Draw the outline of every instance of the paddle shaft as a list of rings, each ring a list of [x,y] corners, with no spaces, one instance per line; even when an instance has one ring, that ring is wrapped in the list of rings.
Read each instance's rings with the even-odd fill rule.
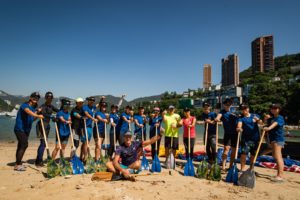
[[[75,146],[74,144],[73,131],[71,127],[71,124],[69,124],[70,133],[72,146],[72,150]]]
[[[48,158],[52,157],[50,156],[50,152],[48,144],[46,135],[44,125],[43,119],[40,120],[41,123],[42,131],[45,143],[46,147],[47,153]]]
[[[116,128],[117,127],[113,126],[114,136],[114,151],[116,151]]]
[[[84,125],[86,138],[86,142],[89,155],[90,154],[89,147],[88,136],[86,123],[86,119],[84,117]]]
[[[49,148],[47,140],[44,126],[43,119],[40,120],[41,123],[42,131],[46,146],[46,149],[50,149]]]
[[[238,133],[236,146],[235,159],[236,160],[238,156],[239,145],[239,141],[241,132],[239,131]]]
[[[188,127],[188,149],[189,159],[190,157],[190,127]]]
[[[205,136],[204,147],[204,151],[206,155],[206,153],[207,139],[208,131],[208,123],[205,123],[206,126],[205,131]]]
[[[56,134],[58,141],[58,143],[60,151],[61,157],[62,155],[62,150],[60,138],[58,128],[56,120],[54,123],[55,124]]]
[[[99,143],[100,139],[98,127],[98,123],[95,123],[96,131],[97,135],[97,139]],[[100,143],[100,145],[101,145],[101,144]]]
[[[218,144],[218,123],[216,123],[216,153],[218,152],[218,148],[217,150]]]
[[[156,139],[155,146],[155,151],[157,155],[157,141]],[[155,135],[157,139],[157,125],[155,128]]]
[[[261,137],[258,147],[256,151],[255,157],[254,158],[253,163],[252,163],[250,168],[251,168],[252,171],[254,167],[254,165],[255,163],[259,153],[262,142],[264,138],[265,132],[266,131],[263,131]]]

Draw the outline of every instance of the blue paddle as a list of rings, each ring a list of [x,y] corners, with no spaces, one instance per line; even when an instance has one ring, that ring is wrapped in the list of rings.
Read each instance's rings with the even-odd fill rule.
[[[193,163],[190,156],[190,127],[188,127],[188,158],[184,168],[184,176],[195,176],[195,172]]]
[[[234,185],[237,185],[238,183],[238,169],[236,163],[238,155],[239,144],[240,132],[239,130],[238,134],[236,147],[235,158],[233,166],[230,168],[226,177],[225,181],[229,183],[234,183]]]
[[[150,168],[148,160],[146,158],[144,148],[142,148],[143,154],[141,168],[143,170],[149,170]],[[144,137],[143,126],[142,129],[142,143],[144,141]]]
[[[157,140],[155,143],[155,153],[154,158],[152,162],[152,169],[151,167],[152,172],[161,172],[161,164],[157,154],[157,148],[158,150],[157,144]],[[157,126],[155,129],[155,135],[157,138]]]
[[[74,132],[72,128],[71,129],[71,124],[69,124],[70,134],[72,143],[71,158],[72,168],[73,174],[83,174],[84,172],[84,166],[80,159],[79,158],[76,154],[76,149],[74,143],[73,134]]]

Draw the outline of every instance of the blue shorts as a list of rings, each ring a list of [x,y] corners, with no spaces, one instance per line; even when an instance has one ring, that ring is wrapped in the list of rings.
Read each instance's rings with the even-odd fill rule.
[[[65,136],[61,136],[60,134],[60,140],[61,144],[67,144],[68,143],[69,135]],[[58,140],[56,136],[56,144],[58,144]]]
[[[273,143],[275,143],[280,146],[283,147],[284,147],[285,143],[284,141],[271,141],[271,145]]]
[[[88,141],[92,140],[91,139],[92,133],[92,129],[93,131],[92,127],[87,127]],[[84,129],[83,133],[84,134],[80,136],[80,139],[82,143],[85,143],[86,141],[86,134]]]

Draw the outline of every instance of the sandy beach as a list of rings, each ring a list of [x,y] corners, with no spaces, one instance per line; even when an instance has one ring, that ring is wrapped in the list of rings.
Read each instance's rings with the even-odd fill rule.
[[[172,171],[172,175],[169,175],[169,170],[164,169],[160,175],[153,175],[137,177],[137,182],[121,181],[109,182],[99,181],[91,181],[92,174],[74,175],[68,178],[62,177],[58,177],[51,179],[44,178],[43,172],[46,173],[46,167],[42,168],[37,168],[33,165],[38,143],[31,141],[23,159],[28,170],[24,172],[17,172],[13,170],[15,158],[16,142],[0,142],[0,199],[4,200],[19,199],[27,200],[41,199],[45,200],[50,199],[104,199],[108,200],[117,199],[173,199],[253,199],[267,199],[290,200],[300,199],[300,174],[289,172],[285,172],[285,179],[284,183],[273,183],[268,179],[277,172],[274,170],[257,167],[255,170],[265,177],[258,177],[255,189],[250,189],[232,185],[224,182],[225,181],[216,182],[189,177],[185,177],[179,173],[183,170],[179,167]],[[65,155],[69,155],[69,148]],[[49,146],[54,147],[53,142]]]

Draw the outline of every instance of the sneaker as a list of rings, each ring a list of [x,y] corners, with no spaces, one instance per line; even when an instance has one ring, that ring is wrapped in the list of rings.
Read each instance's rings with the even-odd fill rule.
[[[15,171],[26,171],[25,167],[22,165],[16,165],[14,168]]]
[[[277,183],[282,183],[284,181],[283,178],[282,178],[278,176],[277,176],[273,178],[272,177],[271,181]]]
[[[46,165],[42,162],[38,163],[36,163],[35,166],[39,168],[44,167]]]

